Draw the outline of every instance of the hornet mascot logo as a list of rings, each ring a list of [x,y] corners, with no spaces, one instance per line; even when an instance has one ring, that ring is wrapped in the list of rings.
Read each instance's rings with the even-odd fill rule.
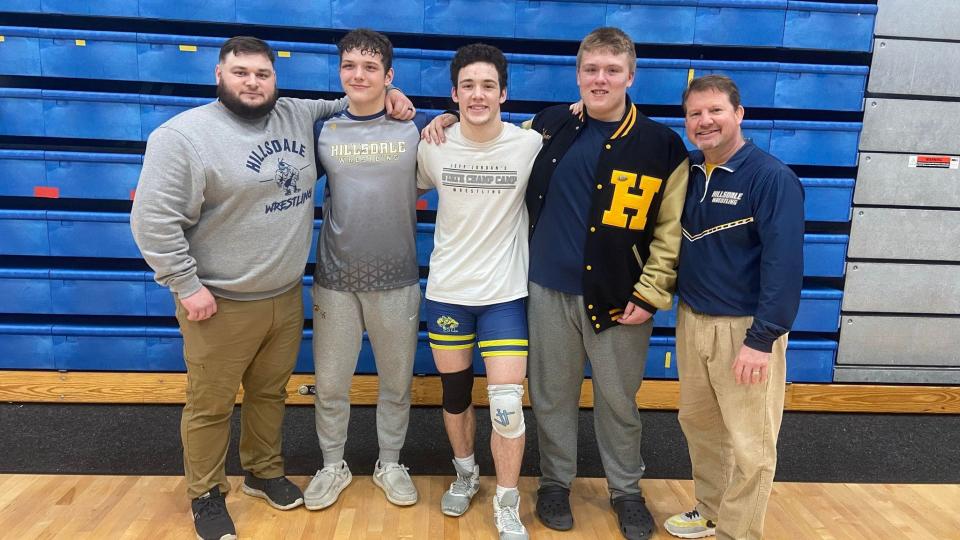
[[[459,322],[449,316],[443,316],[438,318],[436,322],[441,327],[443,331],[447,332],[451,332],[456,331],[459,326]]]

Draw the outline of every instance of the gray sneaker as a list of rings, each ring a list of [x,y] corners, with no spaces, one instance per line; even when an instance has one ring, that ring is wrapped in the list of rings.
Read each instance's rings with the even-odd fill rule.
[[[330,506],[336,502],[340,494],[352,481],[352,475],[346,463],[342,461],[338,464],[325,466],[316,473],[309,483],[304,493],[304,505],[309,510],[320,510]]]
[[[468,471],[460,467],[454,459],[453,463],[458,477],[451,483],[450,487],[443,495],[441,501],[441,507],[442,513],[449,516],[458,517],[464,514],[467,510],[474,495],[478,492],[480,482],[479,471],[479,467],[475,464],[472,471]]]
[[[418,499],[418,492],[408,473],[408,468],[398,463],[390,463],[382,464],[379,459],[375,465],[375,469],[372,479],[374,484],[383,490],[388,501],[398,506],[407,506],[415,504]]]
[[[493,498],[494,520],[499,533],[500,540],[528,540],[529,536],[519,517],[519,492],[516,490],[512,490],[505,493],[500,500],[495,495]]]

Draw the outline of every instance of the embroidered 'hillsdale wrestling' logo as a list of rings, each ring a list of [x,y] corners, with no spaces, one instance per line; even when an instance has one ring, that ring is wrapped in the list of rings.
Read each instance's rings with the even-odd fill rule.
[[[459,326],[459,322],[449,316],[443,316],[438,318],[436,322],[441,328],[445,332],[452,332],[456,331]]]

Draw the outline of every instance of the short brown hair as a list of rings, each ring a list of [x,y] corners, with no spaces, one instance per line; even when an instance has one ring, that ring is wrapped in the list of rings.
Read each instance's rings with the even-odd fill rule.
[[[686,101],[690,93],[713,90],[726,94],[735,111],[741,104],[740,92],[736,84],[730,77],[720,74],[711,74],[692,79],[682,94],[682,106],[685,114],[686,112]]]
[[[601,27],[592,31],[581,41],[576,59],[576,66],[579,71],[584,52],[606,51],[615,55],[626,54],[628,58],[630,73],[634,73],[636,69],[636,53],[635,46],[631,38],[621,29],[613,27]]]
[[[219,55],[219,62],[223,63],[226,57],[231,53],[238,56],[242,54],[260,54],[266,56],[270,61],[272,65],[275,61],[275,55],[270,46],[264,41],[258,38],[249,36],[236,36],[229,39],[222,45]]]

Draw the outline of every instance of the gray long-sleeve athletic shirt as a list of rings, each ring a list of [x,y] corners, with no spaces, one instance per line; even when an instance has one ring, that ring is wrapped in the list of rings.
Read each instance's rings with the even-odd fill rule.
[[[356,116],[344,111],[332,118],[316,123],[318,155],[322,170],[327,176],[323,205],[323,224],[318,241],[315,281],[323,287],[334,290],[356,292],[392,289],[417,283],[419,276],[415,247],[417,146],[419,142],[419,133],[412,121],[399,121],[387,117],[384,111],[370,116]]]
[[[346,108],[346,98],[333,101],[279,98],[273,111],[261,119],[247,120],[237,116],[218,101],[183,112],[157,128],[149,138],[131,216],[131,229],[143,256],[156,273],[156,281],[185,299],[205,285],[213,294],[235,300],[257,300],[278,295],[300,284],[310,247],[314,208],[314,193],[317,175],[313,135],[314,123]]]

